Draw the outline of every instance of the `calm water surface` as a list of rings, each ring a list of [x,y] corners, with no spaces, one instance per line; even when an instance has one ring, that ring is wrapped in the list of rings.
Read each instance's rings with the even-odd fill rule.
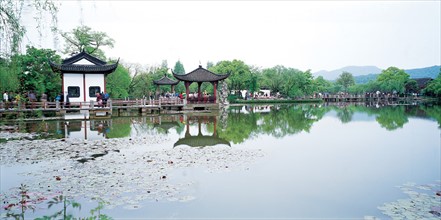
[[[253,106],[231,106],[225,114],[183,115],[172,115],[149,117],[123,117],[100,121],[70,121],[68,125],[61,121],[15,122],[5,121],[1,122],[0,146],[2,151],[1,174],[2,217],[14,216],[60,218],[65,214],[77,217],[88,217],[102,215],[114,218],[243,218],[369,218],[412,217],[435,218],[439,217],[441,203],[440,170],[441,159],[440,142],[441,106],[382,106],[348,105],[335,106],[313,105],[257,105]],[[53,156],[56,149],[41,151],[41,155],[26,157],[26,144],[18,153],[8,148],[14,143],[26,139],[35,142],[39,139],[69,142],[69,140],[94,141],[141,137],[144,135],[148,138],[157,137],[158,141],[129,148],[116,145],[117,150],[80,162],[79,158],[61,159]],[[94,175],[102,185],[92,185],[85,187],[92,192],[101,191],[99,195],[69,195],[60,189],[53,189],[49,194],[45,187],[31,187],[57,178],[50,171],[67,165],[76,172]],[[166,171],[166,178],[160,180],[145,178],[149,162],[139,162],[139,156],[149,152],[165,152],[170,155],[180,151],[196,155],[204,164],[179,166],[178,160],[185,160],[185,155],[167,162],[175,167],[160,168]],[[134,178],[133,191],[123,190],[116,197],[112,187],[108,186],[119,172],[123,172],[129,178]],[[5,209],[9,204],[23,200],[23,190],[29,196],[27,205],[34,202],[35,206],[21,206]],[[68,168],[59,178],[75,178]],[[107,172],[105,176],[96,175],[92,170]],[[105,170],[107,166],[113,166],[116,172]],[[82,183],[71,185],[73,191]],[[137,188],[149,181],[153,184]],[[152,195],[158,188],[162,193]],[[124,155],[124,163],[118,158]],[[18,133],[29,134],[22,137]],[[21,183],[27,186],[20,189]]]

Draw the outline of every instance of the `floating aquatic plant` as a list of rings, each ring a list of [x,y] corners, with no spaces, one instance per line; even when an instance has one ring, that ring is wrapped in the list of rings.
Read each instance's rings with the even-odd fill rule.
[[[387,203],[377,208],[382,211],[382,213],[394,219],[440,219],[441,215],[441,182],[438,181],[437,183],[421,185],[418,185],[414,183],[406,183],[401,186],[396,186],[400,189],[409,196],[405,199],[400,199],[394,202]]]

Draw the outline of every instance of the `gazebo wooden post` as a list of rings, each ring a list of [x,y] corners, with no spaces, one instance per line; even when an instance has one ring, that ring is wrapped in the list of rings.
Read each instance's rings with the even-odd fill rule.
[[[217,86],[218,82],[217,81],[212,83],[213,85],[213,89],[214,103],[218,102],[217,101]]]
[[[157,87],[156,90],[156,99],[159,99],[160,90],[159,85],[155,86]]]
[[[201,90],[200,92],[202,82],[198,82],[198,99],[197,99],[199,103],[202,99],[201,98]]]
[[[171,93],[174,94],[175,93],[174,90],[174,85],[171,85]]]
[[[173,72],[173,76],[180,81],[184,81],[186,87],[187,95],[188,93],[187,100],[189,100],[189,90],[188,86],[192,83],[194,82],[198,83],[198,91],[197,93],[198,97],[195,101],[199,103],[205,102],[203,103],[208,103],[211,98],[207,100],[205,99],[201,93],[201,87],[202,83],[207,82],[212,83],[212,84],[214,88],[214,93],[213,95],[215,100],[211,103],[217,103],[217,92],[218,82],[225,79],[229,77],[230,73],[220,75],[203,68],[200,64],[198,68],[189,73],[183,75],[181,74],[177,74],[172,71]],[[193,108],[193,106],[188,107],[189,109]]]
[[[187,81],[185,81],[184,86],[185,84],[186,92],[186,98],[188,102],[189,100],[189,94],[190,90],[189,92],[189,86],[191,83]]]

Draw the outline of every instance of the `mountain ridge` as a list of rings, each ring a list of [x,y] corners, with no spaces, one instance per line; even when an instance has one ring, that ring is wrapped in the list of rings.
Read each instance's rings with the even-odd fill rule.
[[[339,69],[334,70],[330,71],[325,70],[321,70],[313,73],[314,77],[322,76],[324,79],[332,81],[336,80],[342,72],[348,72],[352,74],[357,84],[362,83],[366,83],[371,80],[375,80],[378,75],[383,70],[375,66],[347,66]],[[403,70],[410,75],[410,78],[436,78],[440,72],[441,65],[436,65],[432,66],[419,68],[407,69]]]

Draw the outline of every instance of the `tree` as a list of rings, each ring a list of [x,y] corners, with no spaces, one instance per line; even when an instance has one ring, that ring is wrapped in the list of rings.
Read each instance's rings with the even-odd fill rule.
[[[108,46],[112,49],[115,41],[106,34],[107,33],[97,31],[93,31],[90,27],[86,26],[80,26],[75,28],[70,32],[61,32],[61,36],[66,40],[65,48],[63,52],[66,54],[73,54],[78,53],[84,51],[99,58],[104,60],[106,59],[104,53],[101,49],[103,47]]]
[[[18,76],[20,72],[20,66],[15,62],[13,62],[9,60],[4,59],[0,59],[0,90],[1,92],[6,91],[17,91],[20,85],[19,76]]]
[[[173,73],[180,74],[185,74],[185,70],[183,64],[178,60],[175,65],[173,71],[175,72]]]
[[[433,96],[441,97],[441,70],[440,68],[440,72],[438,76],[428,84],[426,88],[423,90],[426,95]]]
[[[61,76],[58,74],[53,72],[48,63],[48,60],[50,60],[57,63],[61,62],[60,56],[55,54],[57,53],[53,50],[47,49],[39,49],[32,47],[27,47],[26,54],[24,55],[17,55],[11,58],[15,62],[20,66],[20,71],[18,75],[19,80],[20,84],[18,91],[20,93],[25,93],[31,91],[35,91],[38,96],[42,94],[43,92],[47,94],[49,98],[54,98],[60,92],[61,86]]]
[[[419,91],[419,87],[417,81],[413,79],[410,79],[406,81],[405,86],[405,92],[408,93],[418,93]]]
[[[248,89],[249,85],[247,85],[247,82],[250,82],[249,79],[251,72],[249,66],[244,63],[243,61],[234,59],[233,61],[222,61],[218,62],[215,66],[211,67],[209,70],[215,73],[221,74],[226,73],[230,73],[230,75],[226,80],[228,87],[232,90],[238,91]]]
[[[323,93],[324,92],[331,92],[330,90],[331,86],[331,82],[328,81],[323,78],[323,76],[319,76],[313,81],[314,87],[314,91]]]
[[[344,92],[347,92],[347,89],[351,86],[355,84],[355,81],[353,75],[350,73],[345,71],[337,78],[336,83],[342,86],[344,90]]]
[[[401,69],[394,67],[390,67],[387,69],[382,71],[382,73],[378,75],[377,80],[378,83],[381,90],[385,92],[394,92],[399,93],[401,94],[405,92],[405,84],[408,80],[409,79],[409,75]]]
[[[282,92],[282,84],[284,80],[282,75],[282,71],[284,67],[280,66],[276,66],[272,68],[267,68],[262,70],[263,83],[262,86],[270,89],[272,93]]]
[[[0,0],[0,57],[8,57],[18,52],[20,44],[26,31],[26,29],[21,20],[23,10],[26,10],[28,15],[35,10],[37,12],[34,18],[37,22],[37,30],[40,31],[42,26],[41,25],[45,11],[51,15],[51,29],[56,31],[58,8],[52,0],[44,0],[46,1],[35,0],[30,1],[24,0]]]
[[[128,69],[121,64],[118,64],[118,66],[115,71],[107,76],[106,81],[106,87],[107,91],[110,95],[111,98],[124,98],[128,97],[129,93],[129,88],[131,81],[131,77]]]
[[[208,61],[206,67],[206,69],[210,69],[213,65],[214,67],[214,63],[210,61]]]

